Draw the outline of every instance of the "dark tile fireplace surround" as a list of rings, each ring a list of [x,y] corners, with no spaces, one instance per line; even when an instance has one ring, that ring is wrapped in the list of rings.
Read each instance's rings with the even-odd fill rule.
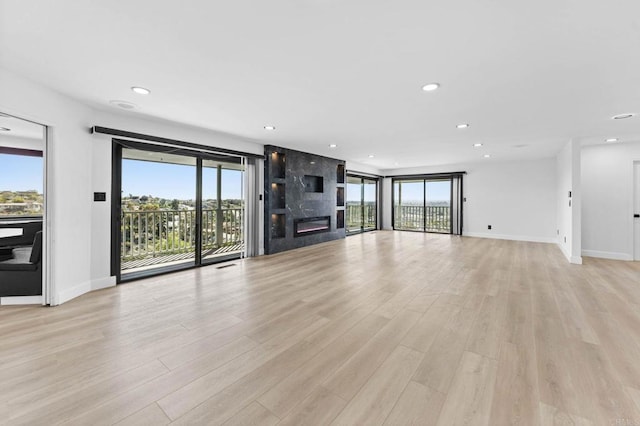
[[[345,237],[344,215],[345,165],[343,161],[274,146],[265,146],[265,253],[272,254],[309,245],[325,242]]]

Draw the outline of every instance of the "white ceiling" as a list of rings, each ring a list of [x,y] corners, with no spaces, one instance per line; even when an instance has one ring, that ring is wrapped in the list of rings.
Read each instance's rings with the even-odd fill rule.
[[[640,116],[625,120],[611,120],[614,114],[640,111],[640,1],[636,0],[484,0],[435,1],[413,0],[252,0],[214,1],[134,0],[116,3],[95,0],[18,1],[0,0],[0,65],[96,107],[113,108],[108,102],[115,99],[133,102],[140,107],[135,112],[235,134],[269,143],[363,163],[382,169],[428,165],[553,156],[571,137],[592,143],[614,136],[624,141],[640,140]],[[146,97],[131,93],[130,86],[146,86],[153,92]],[[422,92],[421,86],[436,80],[442,87],[434,93]],[[456,130],[457,123],[471,123],[469,129]],[[274,132],[264,131],[265,124],[277,126]],[[476,141],[485,144],[481,149],[471,148]],[[492,155],[491,160],[482,160],[484,152]]]

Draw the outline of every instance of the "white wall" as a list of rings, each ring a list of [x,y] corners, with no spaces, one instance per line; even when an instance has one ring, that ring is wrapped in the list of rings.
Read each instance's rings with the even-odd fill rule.
[[[95,110],[92,119],[92,125],[173,139],[209,146],[263,155],[264,151],[264,146],[251,141],[221,133],[190,126],[181,125],[164,120],[149,118],[136,113],[130,114],[123,114],[100,110]],[[88,142],[93,146],[92,192],[107,192],[107,202],[101,202],[93,203],[92,214],[92,248],[91,281],[99,285],[110,283],[110,237],[111,172],[112,137],[107,135],[93,134]],[[263,193],[261,187],[258,193]]]
[[[634,142],[583,147],[581,158],[581,175],[583,196],[582,213],[582,227],[583,255],[623,260],[633,260],[633,163],[640,160],[640,143]]]
[[[556,193],[557,201],[558,245],[571,263],[581,264],[581,194],[580,171],[580,144],[570,140],[559,153],[556,159],[558,182]],[[571,197],[568,196],[571,191]]]
[[[463,235],[481,237],[541,242],[556,242],[556,164],[554,158],[527,161],[507,162],[492,161],[444,166],[407,169],[385,170],[384,175],[415,174],[463,171],[467,172],[463,179],[464,187],[464,196],[467,200],[464,204],[464,224]],[[383,186],[385,193],[385,218],[383,224],[388,230],[391,226],[391,186],[390,179],[385,179]],[[492,230],[487,229],[488,225],[492,225]]]
[[[90,286],[91,242],[91,166],[92,151],[88,129],[91,122],[92,110],[40,85],[35,84],[0,68],[0,111],[22,118],[50,126],[48,152],[48,188],[47,199],[50,215],[47,219],[51,225],[49,237],[52,263],[51,268],[52,304],[60,303],[72,295],[77,286]]]
[[[109,275],[110,261],[110,201],[94,203],[92,195],[95,190],[111,194],[111,139],[105,136],[91,135],[89,129],[94,125],[172,138],[217,147],[259,154],[263,154],[263,146],[254,142],[215,132],[188,126],[179,125],[165,121],[147,119],[138,114],[119,114],[95,110],[49,89],[0,68],[0,111],[12,115],[49,126],[48,143],[48,186],[47,201],[49,205],[51,233],[48,237],[51,247],[51,275],[52,304],[58,304],[92,290],[116,284],[115,279]]]

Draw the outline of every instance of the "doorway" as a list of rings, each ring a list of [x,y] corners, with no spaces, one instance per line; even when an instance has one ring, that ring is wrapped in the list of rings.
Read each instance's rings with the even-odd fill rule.
[[[348,235],[375,230],[377,229],[377,211],[378,189],[378,179],[348,174],[347,177],[347,185],[346,190],[347,194],[346,207],[346,232]]]
[[[634,214],[633,218],[634,236],[634,261],[640,261],[640,161],[636,161],[634,164]]]
[[[6,114],[0,113],[0,304],[51,304],[51,295],[48,287],[47,236],[47,205],[46,164],[47,143],[45,126]]]
[[[114,179],[112,249],[112,272],[120,282],[147,276],[239,258],[244,255],[244,204],[243,189],[245,160],[240,156],[208,154],[185,149],[126,141],[114,141]]]
[[[462,235],[462,174],[451,175],[425,176],[413,178],[393,178],[393,230],[402,230]]]

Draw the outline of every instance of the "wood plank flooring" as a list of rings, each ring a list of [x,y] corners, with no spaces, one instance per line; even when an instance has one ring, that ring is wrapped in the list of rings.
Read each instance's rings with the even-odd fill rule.
[[[88,294],[58,307],[0,307],[0,424],[137,425],[191,424],[272,425],[640,425],[640,263],[585,258],[584,266],[569,265],[556,245],[470,238],[431,234],[379,231],[280,254],[239,261],[224,269],[208,267],[143,280]]]

